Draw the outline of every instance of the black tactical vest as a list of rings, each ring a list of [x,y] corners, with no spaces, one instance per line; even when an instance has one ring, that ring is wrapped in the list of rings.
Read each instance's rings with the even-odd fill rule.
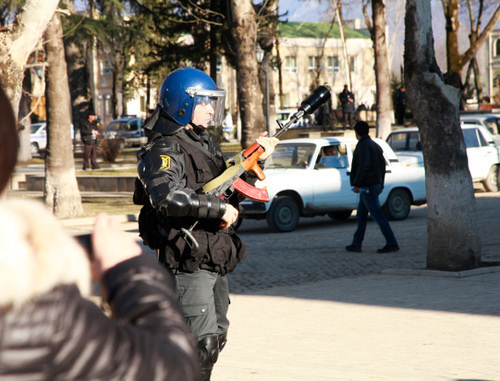
[[[189,227],[193,220],[176,219],[176,221],[165,221],[157,222],[161,224],[160,230],[165,238],[157,254],[159,261],[170,269],[175,269],[186,272],[193,272],[199,269],[225,274],[233,271],[237,264],[246,257],[246,247],[232,227],[224,231],[220,230],[218,226],[220,221],[209,220],[199,221],[192,233],[199,246],[198,250],[192,249],[183,238],[179,226]],[[180,145],[185,157],[187,181],[187,187],[196,191],[200,190],[202,186],[223,172],[226,166],[222,154],[218,148],[210,142],[208,146],[199,142],[193,141],[177,136],[183,132],[167,137],[174,140]],[[157,221],[161,220],[162,216],[156,216]]]

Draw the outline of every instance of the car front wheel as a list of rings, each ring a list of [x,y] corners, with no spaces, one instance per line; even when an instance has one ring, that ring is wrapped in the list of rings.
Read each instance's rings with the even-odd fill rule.
[[[484,181],[483,179],[483,185],[486,191],[491,192],[498,192],[499,190],[499,166],[495,165],[493,165],[490,169],[488,175]]]
[[[39,147],[37,143],[31,143],[30,148],[31,155],[37,155],[39,152]]]
[[[383,207],[383,211],[389,220],[401,220],[405,219],[409,215],[411,207],[411,198],[409,193],[404,189],[395,189],[391,191],[386,202]]]
[[[294,230],[298,223],[300,215],[299,207],[293,198],[286,196],[280,196],[274,200],[272,205],[267,215],[267,221],[270,228],[279,232],[289,232]]]

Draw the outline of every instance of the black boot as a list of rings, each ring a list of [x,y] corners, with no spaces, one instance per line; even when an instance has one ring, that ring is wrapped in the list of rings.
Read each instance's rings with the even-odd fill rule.
[[[213,367],[216,362],[218,358],[219,350],[219,336],[216,334],[212,335],[207,335],[203,337],[199,340],[198,345],[201,366],[202,378],[203,381],[210,381],[212,371]]]

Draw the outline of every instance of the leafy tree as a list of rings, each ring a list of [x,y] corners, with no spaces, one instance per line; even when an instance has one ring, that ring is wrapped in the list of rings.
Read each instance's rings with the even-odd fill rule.
[[[5,92],[12,105],[13,111],[17,117],[24,74],[24,67],[30,54],[33,50],[44,32],[49,22],[57,7],[59,0],[26,0],[26,2],[15,16],[10,28],[4,28],[0,29],[0,78]],[[19,161],[26,161],[30,159],[31,155],[29,149],[29,130],[24,130],[20,135],[20,149],[18,157]]]

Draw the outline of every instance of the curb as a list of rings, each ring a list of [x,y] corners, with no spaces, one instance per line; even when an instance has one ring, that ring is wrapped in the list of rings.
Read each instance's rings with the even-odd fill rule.
[[[492,273],[496,273],[500,272],[500,266],[487,266],[484,267],[468,270],[456,272],[452,271],[445,271],[422,269],[417,270],[411,269],[386,269],[381,272],[381,274],[388,275],[398,275],[405,276],[403,275],[420,276],[434,277],[453,278],[463,278]]]
[[[63,219],[59,220],[65,227],[73,227],[78,226],[93,225],[96,217],[84,217],[86,218],[67,219]],[[113,218],[116,218],[118,222],[123,223],[134,222],[138,222],[138,214],[128,214],[126,215],[113,215]]]

